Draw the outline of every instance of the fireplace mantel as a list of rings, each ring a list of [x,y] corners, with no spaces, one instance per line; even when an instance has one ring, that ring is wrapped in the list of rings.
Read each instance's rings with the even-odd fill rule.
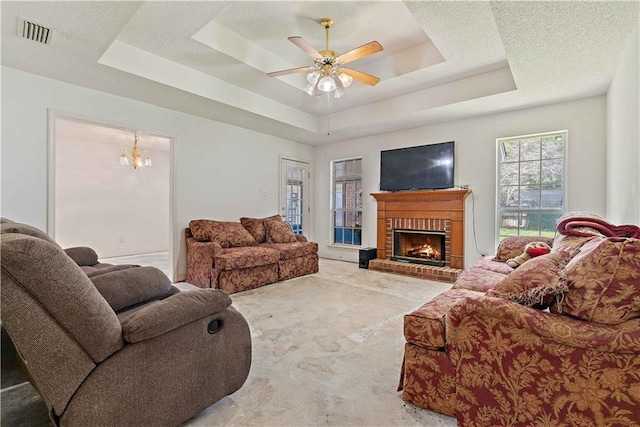
[[[448,261],[448,267],[459,269],[464,269],[464,235],[465,199],[471,191],[467,189],[461,190],[428,190],[376,193],[371,194],[377,201],[377,253],[378,259],[389,259],[391,255],[388,251],[391,245],[389,225],[391,221],[431,220],[447,222],[449,229],[446,233],[450,235]]]

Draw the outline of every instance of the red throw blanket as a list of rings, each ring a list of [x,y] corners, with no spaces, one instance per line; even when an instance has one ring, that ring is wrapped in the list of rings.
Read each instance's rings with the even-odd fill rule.
[[[633,225],[622,225],[616,226],[607,222],[602,219],[591,217],[581,217],[577,216],[567,218],[558,223],[557,230],[560,234],[566,235],[587,236],[591,236],[595,233],[584,232],[576,229],[582,227],[588,227],[598,231],[608,237],[623,237],[640,238],[640,227]]]

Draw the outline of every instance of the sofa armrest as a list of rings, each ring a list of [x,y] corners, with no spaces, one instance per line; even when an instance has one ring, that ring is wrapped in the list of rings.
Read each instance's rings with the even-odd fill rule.
[[[92,248],[88,247],[72,247],[63,250],[78,266],[92,266],[98,263],[98,255]]]
[[[528,340],[532,342],[543,340],[547,342],[576,349],[591,350],[610,353],[640,353],[640,317],[615,325],[608,325],[585,321],[528,307],[500,298],[483,295],[469,298],[454,305],[447,315],[447,343],[461,343],[469,341],[469,333],[471,329],[477,330],[482,325],[486,326],[486,332],[493,334],[498,331],[503,334],[507,330],[519,332],[510,336],[512,341],[523,340],[520,344]]]
[[[308,239],[303,235],[295,235],[297,243],[298,242],[308,242]]]
[[[138,311],[125,319],[122,323],[123,338],[126,342],[134,343],[154,338],[201,318],[215,314],[224,310],[231,304],[231,299],[225,292],[214,289],[202,290],[178,293]]]
[[[215,263],[215,257],[221,255],[224,250],[219,243],[211,242],[198,242],[194,237],[186,236],[187,258],[187,281],[202,288],[207,288],[212,287],[214,276],[213,271]]]

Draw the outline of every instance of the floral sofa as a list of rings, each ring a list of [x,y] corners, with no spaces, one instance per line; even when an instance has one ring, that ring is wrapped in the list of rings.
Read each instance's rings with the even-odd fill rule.
[[[206,288],[216,288],[232,293],[256,288],[264,285],[313,273],[318,272],[318,245],[314,242],[308,242],[305,236],[294,234],[289,224],[283,221],[279,215],[263,218],[241,218],[239,222],[226,222],[203,219],[193,220],[185,231],[187,251],[187,282]]]
[[[595,228],[583,227],[580,233],[558,234],[555,239],[517,237],[509,238],[500,243],[495,257],[486,257],[462,273],[453,287],[404,318],[405,351],[399,387],[403,400],[424,408],[455,416],[460,426],[532,426],[640,425],[640,238],[601,235]],[[504,262],[522,253],[524,246],[533,240],[541,240],[552,245],[551,253],[531,259],[514,270]]]

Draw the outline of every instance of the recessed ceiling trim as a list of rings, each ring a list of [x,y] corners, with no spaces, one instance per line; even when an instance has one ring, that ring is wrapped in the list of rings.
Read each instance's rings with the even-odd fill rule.
[[[347,129],[359,123],[362,117],[367,117],[370,122],[383,123],[398,117],[407,116],[442,106],[503,93],[516,90],[517,88],[509,67],[507,66],[499,69],[411,93],[339,112],[331,115],[331,129]]]
[[[99,59],[98,63],[188,92],[240,109],[291,125],[298,128],[317,133],[319,128],[317,118],[294,108],[233,85],[211,76],[122,42],[115,40]]]
[[[266,73],[275,69],[281,69],[292,68],[296,66],[245,38],[214,21],[211,21],[191,37],[193,39],[215,50],[225,54],[261,72]],[[303,90],[298,79],[289,79],[283,78],[282,81],[302,91]]]

